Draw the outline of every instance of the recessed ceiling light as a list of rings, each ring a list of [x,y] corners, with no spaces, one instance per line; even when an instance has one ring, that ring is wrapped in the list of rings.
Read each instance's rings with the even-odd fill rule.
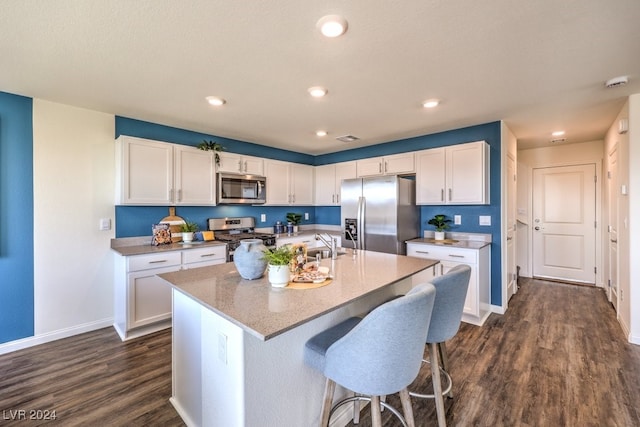
[[[325,96],[328,92],[328,90],[323,87],[319,86],[309,87],[308,91],[311,96],[318,98]]]
[[[565,131],[553,131],[551,135],[555,137],[563,136],[565,133]]]
[[[435,99],[430,99],[423,102],[423,107],[426,108],[433,108],[439,105],[439,100]]]
[[[214,96],[207,96],[206,99],[208,103],[214,106],[220,106],[225,104],[226,102],[226,100],[222,98]]]
[[[334,38],[339,36],[345,33],[348,27],[348,23],[344,17],[337,15],[328,15],[323,17],[317,22],[316,26],[325,37]]]
[[[323,137],[327,135],[327,131],[323,130],[319,130],[315,132],[318,137]]]
[[[608,88],[612,88],[626,85],[628,82],[628,77],[626,76],[620,76],[611,79],[605,82],[605,86]]]

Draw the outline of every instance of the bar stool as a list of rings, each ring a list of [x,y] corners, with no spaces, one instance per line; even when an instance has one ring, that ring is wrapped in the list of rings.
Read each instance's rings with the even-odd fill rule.
[[[404,426],[413,427],[415,423],[407,386],[416,379],[420,367],[435,297],[435,287],[427,283],[416,287],[404,296],[385,303],[375,309],[362,318],[350,318],[314,336],[305,343],[304,358],[306,364],[323,373],[326,378],[324,399],[322,405],[320,427],[326,427],[332,415],[337,408],[349,402],[364,400],[371,401],[372,426],[381,427],[381,405],[387,408],[400,419]],[[400,392],[404,417],[394,408],[385,402],[380,403],[380,396]],[[356,393],[355,396],[345,398],[335,404],[332,409],[333,395],[337,384]]]
[[[422,360],[426,363],[430,363],[434,391],[433,395],[410,392],[411,396],[421,398],[435,398],[438,423],[440,427],[446,427],[446,416],[444,408],[444,394],[453,397],[451,390],[452,382],[449,372],[445,341],[453,338],[459,329],[471,272],[471,268],[467,265],[462,264],[455,267],[444,275],[434,278],[431,282],[436,289],[436,296],[432,312],[426,341],[429,351],[429,362]],[[444,391],[442,390],[441,373],[446,377],[448,384]],[[443,364],[438,363],[440,358]]]

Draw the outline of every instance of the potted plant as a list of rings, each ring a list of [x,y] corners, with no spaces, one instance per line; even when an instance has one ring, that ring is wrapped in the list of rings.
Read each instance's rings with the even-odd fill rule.
[[[263,259],[266,259],[268,266],[268,278],[272,286],[277,287],[286,287],[290,279],[290,270],[289,266],[294,256],[293,250],[290,245],[284,245],[276,248],[263,250]]]
[[[214,156],[215,163],[218,167],[220,163],[220,157],[219,153],[225,148],[222,145],[213,141],[208,141],[204,140],[196,147],[205,151],[214,151]]]
[[[182,240],[185,242],[192,242],[193,240],[194,234],[199,228],[197,224],[188,220],[186,220],[180,227],[182,236]]]
[[[292,225],[293,227],[293,232],[296,233],[300,230],[298,230],[298,226],[302,218],[302,214],[290,212],[286,214],[287,223]]]
[[[427,223],[434,226],[436,230],[435,233],[435,240],[444,240],[445,236],[445,230],[449,229],[449,225],[452,221],[442,214],[438,214],[431,218]]]

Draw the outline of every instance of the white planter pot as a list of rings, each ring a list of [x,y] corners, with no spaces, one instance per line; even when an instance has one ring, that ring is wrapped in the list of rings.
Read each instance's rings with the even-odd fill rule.
[[[182,240],[185,242],[191,242],[193,241],[194,233],[192,232],[182,232]]]
[[[273,287],[284,287],[288,284],[290,277],[289,265],[268,265],[268,277],[269,281]]]
[[[435,240],[444,240],[445,238],[445,233],[444,231],[440,232],[436,231],[435,234]]]

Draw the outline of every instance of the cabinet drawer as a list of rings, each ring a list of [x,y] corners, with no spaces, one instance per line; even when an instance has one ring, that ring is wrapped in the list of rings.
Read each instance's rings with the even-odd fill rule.
[[[181,263],[181,255],[179,251],[173,251],[157,254],[152,254],[132,256],[128,258],[128,266],[127,270],[130,272],[135,271],[139,271],[154,268],[159,268],[173,266],[179,266]]]
[[[196,249],[184,250],[182,253],[183,258],[181,263],[186,264],[195,263],[199,262],[217,260],[226,260],[226,246],[222,245]]]
[[[443,261],[448,261],[477,264],[478,251],[473,249],[453,248],[445,248],[431,245],[419,244],[407,244],[407,255],[417,257],[435,259]]]

